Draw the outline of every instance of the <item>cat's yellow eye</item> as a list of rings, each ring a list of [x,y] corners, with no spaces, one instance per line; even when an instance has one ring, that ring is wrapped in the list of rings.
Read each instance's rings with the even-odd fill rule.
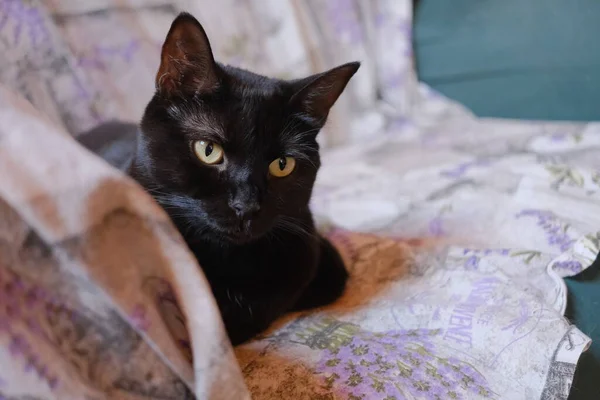
[[[295,168],[296,162],[294,158],[290,157],[280,157],[270,163],[269,167],[269,171],[271,175],[281,178],[287,176],[292,173]]]
[[[200,140],[193,143],[193,149],[195,154],[199,160],[208,165],[213,165],[221,163],[223,159],[224,152],[222,147],[214,142]]]

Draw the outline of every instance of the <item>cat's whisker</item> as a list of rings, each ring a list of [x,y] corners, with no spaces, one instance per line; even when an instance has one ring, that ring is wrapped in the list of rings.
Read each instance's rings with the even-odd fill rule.
[[[241,300],[238,298],[237,294],[234,294],[234,300],[237,305],[241,308],[242,306]]]
[[[293,228],[299,230],[300,230],[306,234],[306,235],[311,236],[311,237],[315,235],[311,228],[307,224],[303,224],[300,220],[294,219],[289,221],[288,222],[289,226],[295,227]]]
[[[298,219],[292,217],[284,216],[280,216],[276,222],[276,226],[282,230],[289,233],[294,234],[301,236],[305,236],[309,238],[313,238],[316,234],[312,232],[308,226]]]

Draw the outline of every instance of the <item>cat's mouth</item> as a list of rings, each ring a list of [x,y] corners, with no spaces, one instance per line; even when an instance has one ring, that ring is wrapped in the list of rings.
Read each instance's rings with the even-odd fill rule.
[[[264,232],[258,229],[257,226],[256,221],[248,220],[239,220],[237,221],[232,221],[228,224],[224,224],[219,226],[215,226],[216,229],[223,237],[236,244],[242,244],[251,242],[261,237]]]

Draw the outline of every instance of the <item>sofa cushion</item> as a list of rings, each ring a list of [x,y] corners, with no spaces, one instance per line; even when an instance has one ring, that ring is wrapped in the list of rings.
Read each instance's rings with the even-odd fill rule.
[[[422,0],[417,4],[414,31],[414,42],[420,79],[447,96],[462,103],[481,116],[533,119],[568,120],[600,120],[600,52],[596,43],[600,33],[598,18],[600,14],[600,2],[593,0],[575,0],[567,2],[560,0],[501,0]]]

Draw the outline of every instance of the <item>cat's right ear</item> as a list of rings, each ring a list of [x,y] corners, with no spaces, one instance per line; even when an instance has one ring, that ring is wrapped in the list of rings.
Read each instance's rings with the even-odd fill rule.
[[[214,60],[209,41],[201,24],[191,15],[187,13],[181,13],[173,22],[162,47],[161,62],[156,78],[156,89],[163,95],[167,96],[184,93],[210,93],[219,87],[218,68]]]

